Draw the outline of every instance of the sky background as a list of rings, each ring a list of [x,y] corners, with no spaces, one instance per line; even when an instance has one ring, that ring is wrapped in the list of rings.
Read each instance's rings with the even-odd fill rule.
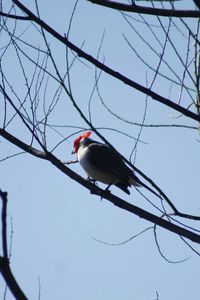
[[[11,223],[13,228],[11,259],[11,267],[15,276],[28,299],[39,299],[104,300],[120,300],[125,299],[154,300],[158,292],[160,300],[195,299],[199,298],[199,256],[193,252],[175,235],[157,227],[157,235],[162,253],[173,262],[188,259],[181,263],[168,263],[161,257],[156,246],[152,228],[124,245],[111,246],[104,243],[119,244],[153,225],[152,224],[114,206],[107,201],[91,194],[86,189],[63,174],[49,163],[27,154],[23,154],[1,162],[0,169],[1,189],[8,192],[8,240],[11,233]],[[199,199],[199,135],[197,130],[182,128],[154,128],[144,127],[140,137],[135,158],[135,165],[158,185],[181,211],[190,214],[199,215],[200,206]],[[160,59],[145,45],[119,12],[97,6],[83,0],[78,3],[69,36],[71,41],[96,57],[104,34],[100,55],[100,60],[140,84],[150,86],[155,74],[141,63],[134,51],[126,44],[124,34],[134,49],[143,57],[147,58],[150,65],[156,68]],[[99,89],[103,100],[109,109],[129,122],[124,122],[110,114],[103,105],[96,90],[91,98],[95,82],[95,68],[83,60],[76,60],[71,69],[70,78],[74,98],[89,119],[89,106],[92,122],[118,151],[129,158],[139,132],[141,128],[131,123],[142,122],[146,100],[146,96],[103,73],[99,81]],[[75,136],[69,137],[78,130],[74,127],[89,129],[74,108],[66,94],[62,92],[56,105],[48,120],[49,126],[47,130],[47,141],[49,150],[53,149],[62,139],[67,138],[53,152],[61,161],[72,160],[71,152]],[[62,34],[67,33],[70,18],[75,2],[71,0],[65,1],[60,0],[56,2],[38,1],[41,18]],[[147,104],[146,124],[182,124],[190,126],[198,126],[193,122],[148,97]],[[3,69],[19,97],[23,99],[26,93],[24,78],[13,46],[9,48],[3,57]],[[131,21],[137,31],[161,54],[164,36],[157,20],[151,17],[144,16],[159,37],[157,42],[140,18],[133,13]],[[39,93],[38,120],[44,116],[43,107],[49,105],[52,101],[59,85],[51,78],[45,77],[43,85]],[[16,35],[40,49],[45,49],[44,43],[36,28],[28,22],[24,21],[17,24]],[[151,89],[178,103],[181,88],[162,78],[157,78]],[[113,187],[112,192],[127,201],[154,213],[159,213],[132,187],[130,196]],[[66,48],[49,35],[47,36],[55,60],[62,75],[66,70]],[[177,42],[177,48],[184,58],[186,54],[187,36],[183,34],[184,27],[180,21],[178,29],[172,25],[170,38]],[[14,118],[6,129],[29,144],[30,136],[19,119]],[[181,78],[183,70],[172,48],[167,43],[167,61]],[[0,159],[21,151],[0,137]],[[19,42],[20,46],[29,56],[42,62],[43,54],[38,58],[35,50]],[[35,67],[21,55],[29,83]],[[180,104],[186,107],[190,102],[188,94],[183,92]],[[163,63],[159,70],[177,80]],[[84,173],[79,165],[71,165],[72,169],[84,177]],[[0,299],[3,299],[5,284],[0,277]],[[1,32],[1,45],[6,45],[8,38],[5,32]],[[158,200],[141,188],[153,203],[159,205]],[[188,10],[188,1],[181,1],[180,6]],[[195,28],[195,20],[186,20],[191,28]],[[191,57],[194,50],[194,44],[191,39],[190,53]],[[4,10],[10,6],[9,1],[4,1]],[[29,8],[34,8],[34,1],[28,1]],[[51,73],[55,73],[49,61],[48,69]],[[6,299],[13,300],[12,296],[8,290]],[[8,120],[14,112],[8,108]],[[9,28],[13,28],[13,21],[8,21]],[[187,86],[192,86],[191,81],[186,78]],[[164,26],[168,26],[167,20],[162,19]],[[126,136],[114,130],[118,130],[131,136]],[[193,244],[196,250],[200,250],[199,245]],[[31,107],[27,101],[27,113]],[[69,53],[70,62],[74,56]],[[34,93],[35,79],[31,93]],[[92,138],[100,140],[93,133]],[[188,223],[199,228],[196,223]],[[40,73],[38,82],[43,77]]]

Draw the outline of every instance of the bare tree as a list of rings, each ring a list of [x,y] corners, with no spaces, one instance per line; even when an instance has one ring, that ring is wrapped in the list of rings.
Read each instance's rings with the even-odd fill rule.
[[[105,0],[101,1],[89,0],[87,5],[96,4],[95,9],[99,10],[99,5],[109,12],[109,8],[114,9],[127,28],[123,35],[123,40],[127,56],[133,57],[141,67],[147,72],[146,83],[133,80],[131,76],[126,76],[123,71],[106,63],[106,57],[102,53],[104,41],[104,33],[99,44],[96,48],[97,54],[93,55],[85,50],[85,44],[77,45],[71,41],[71,29],[78,1],[75,2],[68,28],[64,34],[60,33],[44,20],[39,7],[39,2],[35,1],[35,7],[30,8],[17,0],[10,1],[10,6],[1,0],[1,33],[5,36],[4,44],[1,48],[0,70],[1,78],[0,86],[1,94],[1,121],[0,134],[3,139],[18,147],[19,152],[3,157],[1,162],[13,156],[28,153],[40,159],[46,160],[72,180],[92,193],[109,201],[120,208],[151,222],[156,241],[156,228],[159,226],[180,236],[189,247],[195,251],[189,242],[200,243],[198,225],[200,218],[199,214],[194,215],[177,208],[174,201],[142,170],[136,167],[134,161],[144,128],[155,129],[164,127],[195,131],[198,137],[200,118],[200,90],[199,81],[200,77],[199,26],[199,1],[189,2],[190,9],[179,9],[177,3],[170,1],[164,5],[162,1],[155,6],[154,2],[150,2],[149,6],[141,6],[132,1],[128,4]],[[79,132],[90,129],[104,142],[111,145],[101,132],[111,130],[117,134],[121,134],[128,139],[133,137],[129,135],[128,127],[123,131],[119,128],[104,127],[104,120],[99,127],[95,122],[96,108],[93,104],[94,93],[99,100],[105,119],[108,114],[120,121],[123,125],[139,127],[139,134],[131,151],[130,159],[123,158],[139,177],[145,192],[138,191],[143,198],[150,203],[154,211],[150,212],[142,207],[138,207],[101,188],[74,172],[72,168],[61,161],[56,155],[56,150],[67,140]],[[118,84],[123,83],[132,90],[140,92],[145,99],[145,108],[140,108],[141,122],[133,121],[117,112],[107,104],[102,91],[103,82],[107,76]],[[146,123],[148,102],[154,102],[166,109],[171,109],[179,115],[176,121],[170,124]],[[76,68],[82,68],[86,72],[92,74],[93,82],[92,91],[88,100],[81,103],[77,96],[73,81],[76,75]],[[5,208],[6,196],[2,191],[1,196],[4,203],[2,211],[2,219],[3,255],[1,259],[0,270],[9,287],[17,299],[27,299],[23,294],[17,294],[16,289],[12,289],[11,277],[5,275],[7,271],[10,273],[6,242]],[[69,123],[59,124],[55,117],[58,107],[63,105],[62,98],[69,99],[68,105],[72,106],[75,113],[79,113],[79,122],[73,126]],[[7,61],[11,59],[18,68],[15,73],[26,88],[22,92],[13,79],[13,70],[7,70]],[[60,64],[59,57],[54,52],[54,43],[58,44],[65,63],[64,67]],[[63,134],[63,129],[68,128],[71,133],[67,137]],[[163,93],[159,88],[162,81],[165,86]],[[55,90],[54,94],[49,95],[49,86]],[[124,105],[118,101],[120,107]],[[137,24],[142,24],[142,28]]]

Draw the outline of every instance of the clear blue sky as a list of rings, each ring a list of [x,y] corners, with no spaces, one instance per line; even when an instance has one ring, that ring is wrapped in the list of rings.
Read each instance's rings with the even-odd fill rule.
[[[101,200],[60,172],[47,162],[24,154],[1,163],[1,189],[7,191],[9,196],[8,211],[8,224],[10,233],[11,217],[13,226],[11,268],[20,285],[29,299],[38,299],[40,293],[40,299],[45,300],[57,299],[84,300],[133,300],[155,300],[157,291],[160,300],[195,299],[199,298],[199,256],[195,255],[178,237],[161,229],[157,230],[160,247],[167,258],[175,262],[188,258],[185,262],[177,264],[167,263],[158,253],[152,230],[121,246],[110,246],[97,242],[95,238],[108,243],[120,243],[152,225],[147,222],[112,205],[105,200]],[[135,165],[159,185],[181,211],[198,215],[200,207],[199,200],[199,151],[198,132],[190,129],[170,128],[144,128],[140,139],[146,143],[138,143]],[[105,35],[100,56],[101,60],[105,59],[106,64],[143,85],[150,84],[153,77],[152,73],[142,66],[138,59],[127,45],[122,35],[125,34],[135,49],[139,49],[142,56],[146,56],[151,65],[157,66],[158,58],[145,48],[140,40],[118,12],[96,6],[82,0],[77,7],[70,34],[70,40],[78,46],[83,45],[84,50],[96,57],[104,29]],[[117,114],[133,122],[142,122],[145,103],[145,96],[102,73],[99,83],[101,94],[107,106]],[[89,63],[76,61],[71,70],[71,83],[74,96],[84,113],[89,117],[88,104],[95,81],[95,70]],[[66,34],[74,2],[61,0],[56,3],[38,1],[41,17],[62,34]],[[95,127],[118,129],[136,138],[141,127],[125,123],[110,115],[102,105],[96,92],[91,99],[92,120]],[[50,124],[87,127],[73,107],[66,94],[62,93],[55,109],[48,120]],[[187,118],[179,118],[177,113],[153,102],[149,97],[146,124],[182,124],[198,126]],[[25,84],[13,49],[6,53],[4,66],[6,74],[20,97],[25,95]],[[129,157],[136,140],[106,129],[100,131],[124,156]],[[44,45],[36,30],[25,21],[17,26],[17,35],[22,34],[22,38],[43,49]],[[130,196],[124,194],[116,188],[112,188],[113,193],[134,204],[150,211],[155,212],[151,205],[132,187]],[[177,101],[180,89],[162,79],[156,82],[152,89],[163,95]],[[47,36],[56,61],[63,75],[66,69],[65,48],[52,38]],[[56,149],[54,153],[61,160],[70,160],[73,138],[69,138]],[[30,143],[30,139],[19,120],[15,119],[7,130]],[[19,149],[0,138],[1,158],[16,153]],[[45,96],[47,106],[52,100],[58,85],[49,78]],[[47,129],[47,140],[50,150],[63,138],[52,130]],[[154,41],[144,25],[136,21],[134,24],[146,40]],[[76,131],[70,127],[56,128],[65,138]],[[181,69],[174,57],[173,51],[169,50],[172,54],[167,59],[181,75]],[[184,52],[184,44],[180,34],[174,29],[173,37],[179,41],[178,49]],[[32,65],[24,60],[29,81],[33,72]],[[0,300],[3,296],[5,283],[0,277]],[[79,165],[71,165],[72,169],[85,176]],[[184,107],[188,105],[188,95],[184,94],[181,100]],[[38,95],[43,104],[44,87]],[[153,18],[145,18],[154,25],[159,25]],[[33,49],[26,52],[31,56],[37,58]],[[38,119],[43,115],[42,103],[39,109]],[[2,44],[6,44],[6,36],[2,35]],[[13,300],[11,295],[8,291],[6,299]],[[185,9],[188,1],[181,1]],[[158,200],[149,197],[156,205]],[[28,1],[31,9],[34,1]],[[200,251],[198,244],[193,246]],[[157,43],[158,52],[162,50]],[[159,41],[164,41],[162,34]],[[48,69],[53,72],[53,68]]]

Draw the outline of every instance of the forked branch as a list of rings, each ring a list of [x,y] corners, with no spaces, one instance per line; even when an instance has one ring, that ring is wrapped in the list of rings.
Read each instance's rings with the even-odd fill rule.
[[[6,223],[7,213],[7,192],[4,192],[0,190],[0,196],[2,200],[2,210],[1,214],[2,218],[1,217],[2,223],[2,238],[3,256],[0,256],[0,272],[9,288],[14,297],[18,300],[26,300],[28,299],[18,284],[10,268],[10,264],[8,256],[7,237],[7,227]]]

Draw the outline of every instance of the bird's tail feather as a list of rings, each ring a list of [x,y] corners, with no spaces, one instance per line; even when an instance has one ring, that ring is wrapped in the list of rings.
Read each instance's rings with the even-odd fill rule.
[[[126,193],[129,194],[130,194],[129,189],[128,191],[128,186],[126,184],[120,183],[116,183],[115,185]]]
[[[139,183],[140,181],[134,174],[133,177],[129,177],[129,184],[131,185],[140,187],[142,185]]]

